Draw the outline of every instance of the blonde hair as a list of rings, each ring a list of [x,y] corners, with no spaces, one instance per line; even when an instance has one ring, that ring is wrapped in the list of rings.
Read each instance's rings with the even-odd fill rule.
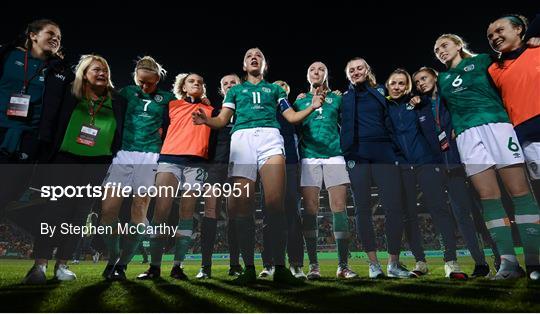
[[[136,85],[138,85],[137,76],[137,71],[139,70],[143,70],[154,73],[159,76],[160,81],[166,77],[167,72],[155,59],[150,56],[145,56],[140,58],[139,59],[136,64],[135,69],[133,73],[133,77]]]
[[[359,57],[355,57],[355,58],[350,59],[347,63],[345,70],[346,75],[350,82],[351,78],[348,69],[351,62],[359,60],[362,61],[365,65],[367,69],[367,80],[369,84],[371,87],[375,87],[377,84],[375,75],[372,70],[371,68],[364,58]]]
[[[421,72],[426,72],[428,73],[437,79],[438,77],[438,71],[430,67],[423,66],[417,70],[412,76],[412,78],[413,78],[418,74]]]
[[[263,77],[267,74],[268,70],[268,63],[266,58],[264,54],[261,49],[257,47],[252,47],[254,48],[249,48],[244,55],[243,66],[243,67],[247,67],[247,63],[245,61],[246,56],[249,51],[255,49],[259,51],[261,53],[262,57],[262,64],[263,68],[262,69],[261,74]]]
[[[412,90],[412,79],[409,73],[405,69],[399,68],[398,68],[391,73],[385,83],[386,88],[389,89],[389,82],[392,76],[399,74],[401,74],[405,76],[407,81],[406,84],[406,89],[404,95],[410,94]]]
[[[468,44],[459,36],[455,34],[453,34],[447,33],[449,34],[444,34],[439,36],[436,41],[436,42],[442,39],[446,39],[450,40],[456,44],[457,45],[462,47],[459,53],[462,59],[469,58],[476,56],[477,55],[468,49]]]
[[[287,95],[289,95],[290,91],[290,85],[286,82],[282,80],[278,80],[272,83],[275,84],[283,88]],[[285,86],[282,86],[283,85]]]
[[[184,85],[187,78],[191,75],[196,75],[201,77],[202,79],[202,76],[196,73],[189,72],[191,73],[182,73],[177,75],[174,82],[172,91],[175,95],[177,99],[184,99],[187,97],[187,93],[182,90],[182,88]],[[203,82],[202,90],[203,88],[203,93],[201,97],[202,98],[206,97],[206,86]],[[204,83],[204,78],[203,81]]]
[[[224,78],[228,76],[233,76],[237,80],[237,84],[241,84],[242,81],[241,80],[239,76],[235,73],[231,73],[223,76],[220,80],[220,87],[218,91],[220,95],[225,96],[225,94],[222,88]]]
[[[85,91],[86,81],[85,77],[88,67],[95,61],[99,62],[107,68],[108,74],[108,84],[107,89],[108,91],[107,96],[110,97],[114,86],[111,80],[111,73],[110,68],[107,61],[102,56],[91,54],[86,55],[82,55],[76,67],[75,74],[75,78],[72,85],[72,93],[77,99],[81,99],[85,97]]]
[[[321,63],[325,68],[326,69],[325,74],[324,81],[323,79],[322,85],[326,91],[330,90],[329,85],[328,69],[325,63],[319,61],[315,61],[308,67],[307,74],[306,73],[307,80],[310,84],[311,86],[312,84],[309,77],[309,70],[314,63]]]

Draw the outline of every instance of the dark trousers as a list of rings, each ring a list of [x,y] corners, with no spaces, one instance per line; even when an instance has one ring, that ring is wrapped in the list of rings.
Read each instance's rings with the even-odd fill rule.
[[[93,206],[100,199],[88,197],[63,197],[55,201],[51,201],[42,207],[38,214],[38,223],[32,232],[35,236],[34,249],[34,259],[51,259],[53,247],[58,247],[55,259],[70,259],[81,236],[80,234],[68,233],[61,234],[62,228],[70,225],[79,227],[84,225],[88,214]],[[69,185],[74,186],[100,186],[106,173],[110,161],[110,157],[81,157],[65,153],[59,153],[54,160],[54,164],[40,165],[35,179],[43,185],[52,185],[65,187]],[[44,234],[41,229],[42,224],[56,227],[54,235]]]
[[[454,231],[454,222],[451,217],[447,202],[447,198],[444,191],[444,177],[441,169],[437,165],[429,164],[415,166],[402,166],[403,185],[406,195],[407,203],[406,220],[410,224],[416,222],[418,225],[418,220],[411,217],[417,216],[416,207],[416,195],[417,197],[416,183],[418,183],[422,192],[425,205],[438,232],[442,235],[444,246],[444,257],[445,261],[456,260],[456,237]],[[419,249],[419,245],[416,241],[421,241],[422,235],[414,235],[409,239],[409,243],[413,252]],[[406,228],[406,230],[412,232],[419,232],[419,228]]]
[[[399,169],[396,165],[390,164],[375,164],[360,162],[355,162],[354,166],[348,168],[355,204],[355,216],[357,232],[358,237],[363,247],[364,251],[368,252],[377,250],[371,207],[371,191],[372,181],[378,186],[380,202],[386,213],[385,229],[389,254],[396,255],[400,253],[401,242],[401,238],[403,231],[403,206],[401,203],[401,183]]]
[[[138,248],[138,250],[142,256],[143,258],[143,262],[148,262],[148,253],[145,247],[144,246],[143,241],[140,241]]]
[[[452,212],[457,223],[458,228],[464,239],[468,249],[476,264],[481,265],[485,264],[485,254],[479,245],[475,227],[472,216],[474,211],[479,211],[473,199],[473,195],[466,181],[466,175],[463,169],[459,168],[451,171],[446,176],[446,184],[450,201]]]
[[[80,260],[82,255],[84,258],[84,254],[89,253],[93,255],[97,252],[96,251],[91,245],[93,238],[93,236],[86,236],[81,238],[80,238],[76,245],[75,252],[73,258],[75,260]]]

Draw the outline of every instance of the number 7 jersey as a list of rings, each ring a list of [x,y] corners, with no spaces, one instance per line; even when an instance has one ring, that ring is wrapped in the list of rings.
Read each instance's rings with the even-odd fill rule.
[[[438,80],[440,96],[445,99],[452,118],[452,122],[457,135],[468,129],[473,127],[490,123],[509,122],[508,116],[505,110],[501,99],[491,82],[487,70],[492,62],[490,56],[486,54],[481,54],[474,57],[463,59],[457,66],[439,74]]]
[[[276,118],[276,113],[279,102],[283,99],[287,99],[287,93],[279,86],[263,80],[257,84],[253,84],[247,81],[241,84],[235,85],[228,91],[222,106],[235,110],[236,122],[231,132],[233,133],[238,130],[243,129],[262,127],[281,128]]]
[[[122,150],[159,153],[161,149],[162,143],[161,135],[159,131],[162,126],[163,120],[163,116],[166,112],[168,103],[175,98],[172,93],[158,89],[154,94],[150,95],[143,92],[139,86],[131,85],[122,89],[120,93],[128,102],[124,125],[122,144]]]

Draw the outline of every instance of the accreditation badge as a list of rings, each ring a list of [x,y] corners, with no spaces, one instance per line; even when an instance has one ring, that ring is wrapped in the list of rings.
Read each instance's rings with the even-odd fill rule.
[[[96,140],[99,133],[99,128],[89,124],[83,124],[79,135],[76,139],[77,143],[88,146],[92,147],[95,146]]]
[[[439,142],[441,150],[442,152],[449,150],[449,142],[446,134],[445,131],[441,131],[438,135]]]
[[[20,94],[12,94],[8,103],[7,108],[6,115],[13,117],[22,117],[26,118],[28,116],[30,101],[31,96],[29,95],[18,93]]]

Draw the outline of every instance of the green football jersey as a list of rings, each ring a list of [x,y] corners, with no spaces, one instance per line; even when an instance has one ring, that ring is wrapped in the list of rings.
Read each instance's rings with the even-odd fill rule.
[[[490,123],[509,122],[508,116],[505,110],[501,99],[491,82],[487,70],[492,61],[489,55],[485,54],[481,54],[471,58],[465,58],[454,68],[450,69],[446,72],[440,73],[438,79],[440,95],[445,99],[452,118],[453,125],[457,135],[468,129],[477,126]]]
[[[328,158],[341,155],[342,153],[340,146],[340,137],[338,128],[339,114],[342,101],[342,97],[330,92],[326,97],[323,106],[311,113],[302,123],[300,128],[299,151],[301,158]],[[311,106],[313,95],[309,92],[305,98],[297,100],[293,106],[295,110],[300,111],[305,109]]]
[[[280,100],[287,99],[287,93],[279,86],[263,80],[257,84],[253,84],[247,81],[241,84],[233,86],[227,93],[223,103],[223,107],[234,109],[236,118],[234,126],[231,132],[233,133],[238,130],[243,129],[262,127],[281,128],[276,118],[276,112]]]
[[[162,141],[159,131],[162,125],[164,112],[167,108],[168,102],[175,99],[172,93],[158,89],[155,93],[151,94],[144,93],[139,86],[131,85],[122,89],[120,93],[127,101],[127,107],[124,124],[122,144],[122,150],[131,151],[160,153]]]

